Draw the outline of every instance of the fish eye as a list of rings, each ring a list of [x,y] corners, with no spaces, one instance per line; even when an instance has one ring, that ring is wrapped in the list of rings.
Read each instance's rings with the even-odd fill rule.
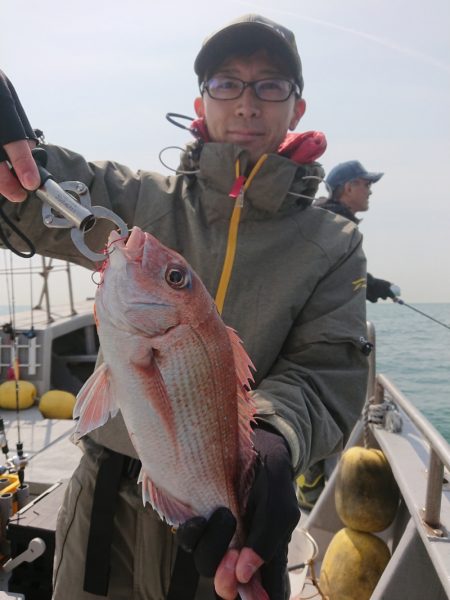
[[[165,277],[166,282],[173,288],[177,289],[181,289],[190,286],[190,277],[188,271],[184,267],[176,265],[172,265],[167,268],[166,272]]]

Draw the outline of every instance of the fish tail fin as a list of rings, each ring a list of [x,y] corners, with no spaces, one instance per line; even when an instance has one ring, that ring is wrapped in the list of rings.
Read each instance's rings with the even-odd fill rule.
[[[106,423],[110,416],[115,416],[119,410],[110,388],[109,372],[106,364],[102,364],[91,376],[85,383],[78,394],[73,413],[73,418],[78,420],[75,430],[75,438],[78,439],[84,435]]]

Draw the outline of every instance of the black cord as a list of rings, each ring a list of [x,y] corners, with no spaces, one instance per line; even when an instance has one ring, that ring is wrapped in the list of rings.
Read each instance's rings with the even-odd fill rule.
[[[10,243],[0,223],[0,238],[6,247],[21,258],[30,258],[34,256],[36,252],[35,247],[31,241],[9,218],[3,210],[2,206],[0,206],[0,216],[7,225],[16,233],[18,237],[22,239],[29,248],[29,252],[21,252]]]
[[[178,127],[191,132],[192,134],[192,130],[187,126],[183,124],[178,122],[176,119],[180,119],[187,120],[191,122],[194,120],[192,117],[185,115],[170,112],[166,114],[166,119],[172,124]]]
[[[166,114],[166,119],[172,124],[180,128],[190,132],[199,142],[204,142],[201,132],[197,128],[193,126],[194,120],[192,117],[177,113],[173,113],[171,112]],[[191,126],[187,126],[182,123],[178,122],[177,119],[187,120],[191,122]]]

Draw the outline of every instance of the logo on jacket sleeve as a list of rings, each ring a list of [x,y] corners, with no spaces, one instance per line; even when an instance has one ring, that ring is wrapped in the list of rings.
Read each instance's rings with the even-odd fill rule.
[[[359,278],[353,281],[352,280],[353,291],[355,292],[359,290],[367,287],[366,279],[364,276],[363,278]]]

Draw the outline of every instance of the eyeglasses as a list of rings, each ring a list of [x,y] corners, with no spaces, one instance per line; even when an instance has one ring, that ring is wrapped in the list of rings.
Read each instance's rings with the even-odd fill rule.
[[[281,78],[270,78],[247,82],[237,78],[232,77],[216,76],[201,84],[200,90],[203,95],[205,90],[212,99],[221,100],[234,100],[241,97],[247,87],[251,87],[257,97],[261,100],[271,102],[283,102],[287,100],[293,92],[300,97],[300,90],[298,85],[289,80]]]

